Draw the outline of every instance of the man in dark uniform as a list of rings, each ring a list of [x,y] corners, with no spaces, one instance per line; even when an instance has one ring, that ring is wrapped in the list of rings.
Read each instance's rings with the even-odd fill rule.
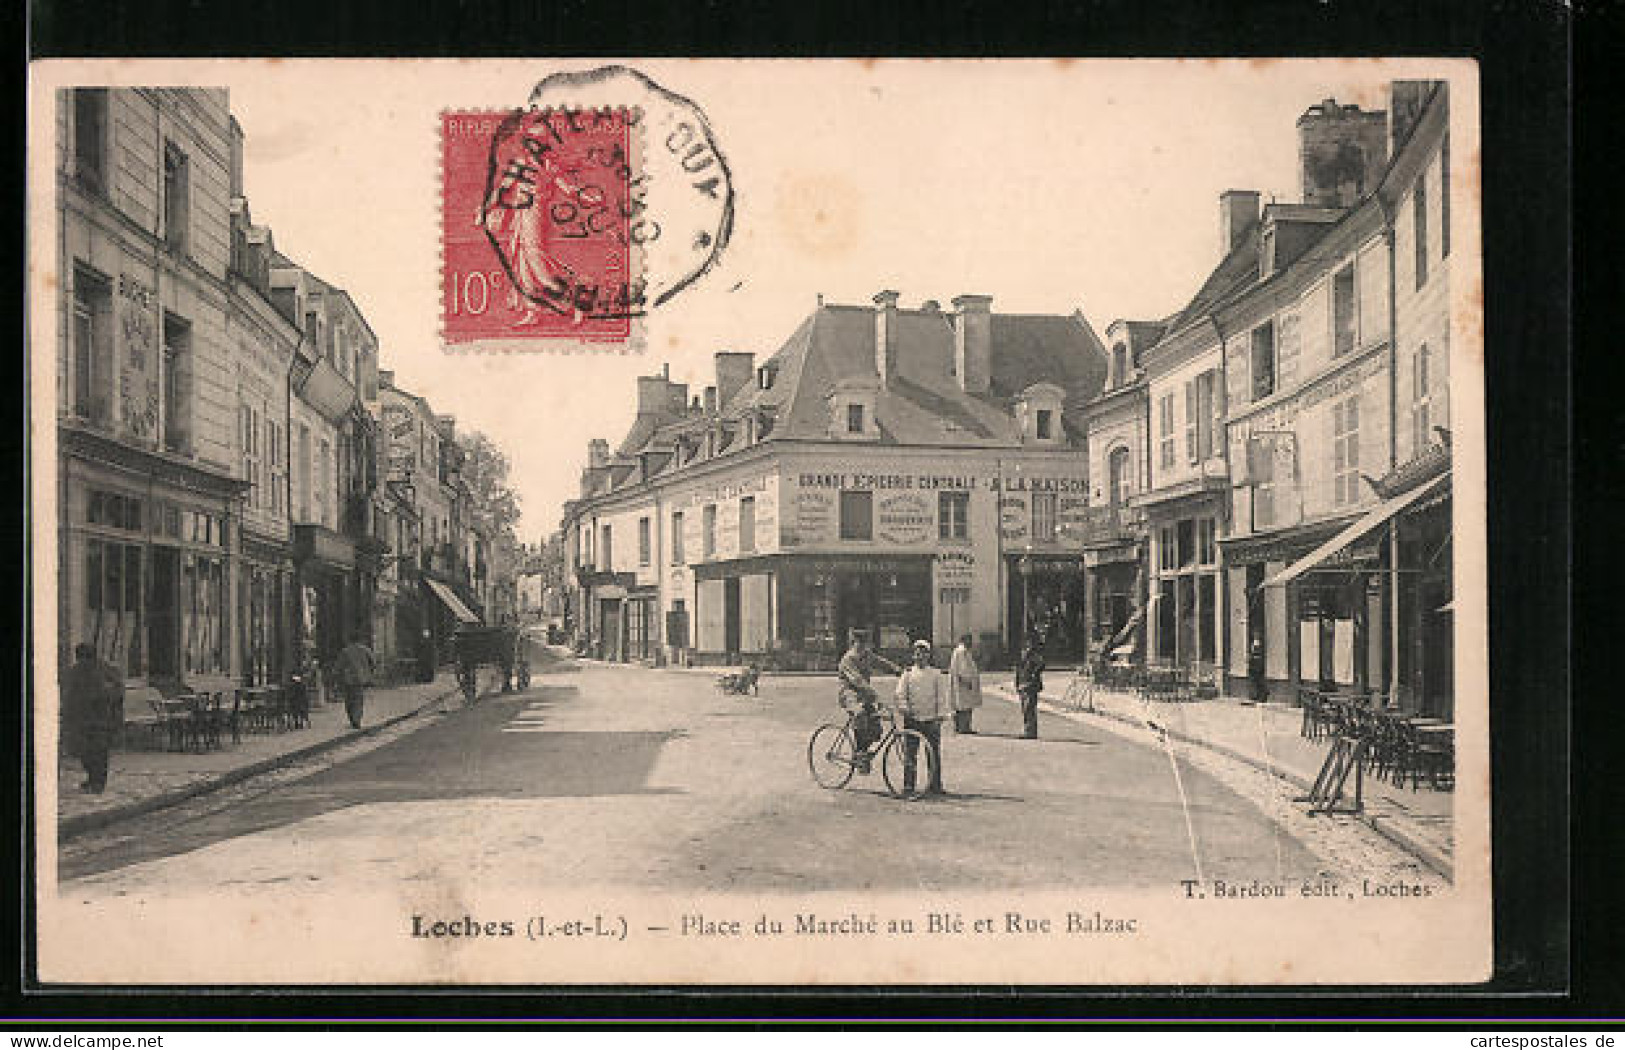
[[[74,649],[75,662],[66,672],[61,688],[65,747],[80,758],[87,775],[80,789],[97,795],[104,791],[107,779],[110,748],[122,722],[124,687],[122,675],[113,666],[98,658],[93,646],[81,642]]]
[[[1038,700],[1043,688],[1042,674],[1045,668],[1042,639],[1033,635],[1028,640],[1017,668],[1015,685],[1021,698],[1021,709],[1023,721],[1023,738],[1036,739],[1038,734]]]

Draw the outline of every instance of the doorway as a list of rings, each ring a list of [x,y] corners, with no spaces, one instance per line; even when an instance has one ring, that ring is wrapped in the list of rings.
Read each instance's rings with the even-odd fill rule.
[[[153,678],[174,679],[178,677],[179,646],[178,615],[179,550],[167,547],[153,547],[149,598],[148,638],[149,672]]]
[[[724,579],[724,648],[730,659],[735,659],[741,650],[741,577],[734,576]]]

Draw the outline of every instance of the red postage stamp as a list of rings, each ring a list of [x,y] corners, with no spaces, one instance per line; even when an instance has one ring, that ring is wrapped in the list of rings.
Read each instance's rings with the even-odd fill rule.
[[[644,289],[639,266],[639,242],[646,234],[634,157],[634,112],[624,109],[531,109],[497,112],[447,112],[442,114],[442,338],[447,345],[498,342],[508,345],[533,341],[542,349],[565,343],[625,345],[631,336],[633,319],[643,312]]]

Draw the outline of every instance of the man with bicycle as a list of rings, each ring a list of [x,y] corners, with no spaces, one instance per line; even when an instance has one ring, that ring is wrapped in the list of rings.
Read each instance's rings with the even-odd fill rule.
[[[855,752],[853,765],[859,774],[870,773],[870,749],[883,733],[876,712],[877,695],[869,682],[875,663],[883,665],[893,673],[900,673],[900,668],[874,652],[865,632],[853,631],[851,646],[839,662],[840,700],[844,707],[858,706],[853,718]]]
[[[912,644],[913,664],[900,678],[895,693],[897,710],[903,721],[903,729],[917,731],[929,744],[929,783],[925,794],[945,794],[942,783],[941,724],[949,709],[948,687],[945,675],[931,664],[932,644],[922,638]],[[904,794],[910,794],[914,790],[920,737],[904,736]]]

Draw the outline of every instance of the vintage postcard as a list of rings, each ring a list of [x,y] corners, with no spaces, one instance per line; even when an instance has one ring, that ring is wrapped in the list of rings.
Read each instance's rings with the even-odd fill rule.
[[[32,675],[39,979],[61,985],[1420,985],[1482,983],[1492,974],[1478,78],[1472,61],[602,61],[531,58],[484,61],[199,60],[35,63],[29,101]]]

